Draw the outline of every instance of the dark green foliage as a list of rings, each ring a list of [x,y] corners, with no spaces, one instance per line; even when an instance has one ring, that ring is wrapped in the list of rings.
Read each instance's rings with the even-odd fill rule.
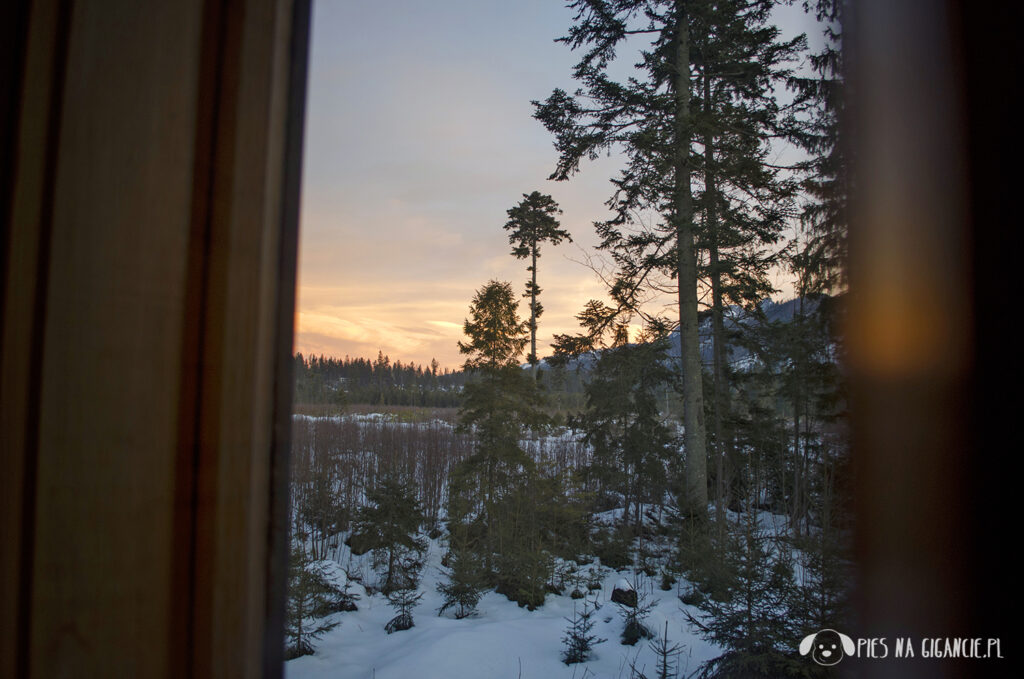
[[[426,546],[425,539],[416,536],[424,519],[412,488],[392,478],[385,478],[373,489],[369,491],[367,499],[369,504],[360,509],[352,544],[372,549],[374,553],[374,567],[383,578],[381,588],[384,593],[416,586]]]
[[[300,542],[293,540],[290,555],[288,578],[288,595],[286,607],[285,642],[286,659],[290,659],[314,653],[313,642],[339,624],[335,622],[326,622],[320,619],[345,593],[337,588],[327,577],[323,562],[313,562]]]
[[[553,566],[552,558],[547,552],[529,548],[525,545],[515,545],[510,549],[504,549],[496,557],[496,591],[514,601],[520,606],[532,611],[544,604],[548,588],[548,582]]]
[[[497,591],[531,610],[543,604],[545,596],[551,589],[555,574],[554,558],[557,554],[567,558],[571,552],[572,540],[579,531],[580,515],[578,509],[566,500],[560,478],[539,468],[524,476],[521,484],[513,487],[498,506],[499,519],[494,527],[498,548],[495,555],[494,574]]]
[[[728,590],[734,575],[732,570],[733,562],[728,558],[729,550],[734,544],[728,540],[728,535],[721,530],[717,530],[719,524],[713,524],[711,529],[698,530],[688,533],[684,533],[680,540],[678,559],[680,563],[685,564],[685,571],[694,587],[692,591],[684,593],[684,603],[700,605],[706,597],[721,600],[728,596]]]
[[[492,281],[477,292],[470,309],[471,318],[463,325],[468,341],[459,343],[460,351],[468,356],[463,369],[473,374],[473,380],[464,387],[464,405],[460,411],[460,427],[474,432],[477,441],[475,453],[457,467],[451,478],[449,517],[457,522],[472,516],[484,525],[491,523],[497,503],[533,468],[533,462],[518,445],[525,428],[539,429],[547,426],[547,418],[541,410],[541,398],[537,385],[519,366],[518,360],[527,341],[525,324],[519,319],[515,297],[509,284]]]
[[[686,442],[685,511],[696,516],[704,513],[706,504],[706,446],[703,418],[704,392],[697,330],[698,278],[711,290],[715,339],[713,421],[721,513],[727,433],[722,426],[729,410],[723,308],[730,303],[753,305],[772,290],[768,274],[778,253],[777,243],[793,211],[790,206],[796,186],[771,165],[769,139],[780,134],[774,89],[792,75],[784,66],[794,60],[805,39],[780,42],[778,30],[769,23],[774,2],[741,0],[673,2],[626,0],[611,3],[577,0],[569,5],[576,11],[575,22],[562,41],[584,53],[573,74],[582,86],[574,96],[558,89],[543,103],[535,102],[535,115],[555,136],[560,158],[552,178],[566,179],[578,171],[580,162],[620,148],[626,155],[626,166],[614,182],[615,192],[607,203],[614,217],[596,225],[602,248],[617,266],[608,286],[613,305],[590,308],[583,313],[602,320],[579,337],[559,336],[560,351],[573,355],[593,345],[594,327],[607,328],[618,318],[638,311],[651,295],[676,285],[681,343],[680,379],[675,382],[683,397]],[[630,39],[647,41],[629,80],[613,80],[609,67]]]
[[[388,634],[398,631],[408,630],[414,626],[412,611],[424,595],[413,588],[403,588],[391,591],[387,595],[389,605],[399,613],[385,625],[385,629]]]
[[[535,191],[528,195],[523,193],[523,200],[516,206],[507,211],[509,221],[504,225],[504,229],[510,231],[509,242],[513,247],[512,254],[519,259],[530,258],[531,264],[528,268],[532,278],[527,282],[524,297],[530,298],[530,315],[529,324],[531,349],[527,357],[535,379],[538,361],[536,350],[536,340],[537,322],[544,309],[538,300],[541,290],[537,283],[537,260],[540,255],[540,245],[546,242],[556,245],[563,240],[572,240],[568,232],[559,228],[559,223],[555,217],[561,210],[551,196]]]
[[[585,441],[593,447],[593,461],[589,471],[599,496],[611,494],[621,499],[627,521],[630,516],[636,527],[640,528],[642,503],[662,502],[667,490],[667,466],[674,437],[660,415],[658,399],[663,387],[672,382],[672,374],[668,367],[667,342],[663,337],[652,341],[621,345],[606,349],[601,353],[586,388],[587,408],[580,422],[585,434]]]
[[[358,610],[357,602],[360,598],[358,594],[350,592],[351,579],[346,573],[346,578],[344,586],[339,588],[332,585],[332,590],[328,595],[322,607],[314,611],[314,615],[318,617],[338,612],[352,612]]]
[[[820,466],[814,477],[818,482],[812,493],[814,501],[813,511],[818,523],[817,529],[794,539],[794,543],[800,550],[801,577],[792,608],[794,618],[802,627],[801,632],[808,634],[824,628],[837,629],[849,629],[849,583],[854,580],[848,524],[849,510],[846,506],[850,493],[837,483],[836,479],[846,477],[850,472],[843,466],[849,462],[846,457],[835,458],[828,450],[822,450]]]
[[[484,590],[488,588],[488,574],[484,571],[480,556],[466,549],[453,549],[448,554],[448,563],[447,582],[439,582],[436,589],[445,599],[437,614],[442,615],[446,610],[454,608],[454,615],[458,620],[473,614]]]
[[[547,588],[549,593],[560,595],[577,587],[581,580],[577,565],[570,560],[566,559],[554,564]]]
[[[691,585],[682,592],[679,596],[680,601],[686,605],[699,607],[705,601],[705,596],[700,589]]]
[[[635,587],[631,590],[635,596],[633,605],[622,603],[616,603],[623,618],[624,624],[621,639],[623,645],[635,645],[640,639],[653,637],[652,633],[644,623],[653,606],[645,592],[638,591]]]
[[[675,679],[679,674],[678,657],[685,648],[681,643],[670,644],[668,637],[668,622],[666,621],[663,634],[649,644],[657,659],[655,679]],[[635,667],[635,663],[631,663],[630,667],[631,671],[630,679],[647,679],[647,675]]]
[[[803,35],[789,42],[778,41],[778,29],[769,23],[774,2],[725,1],[712,3],[699,2],[692,4],[692,34],[698,57],[698,102],[696,118],[702,151],[698,168],[704,184],[697,198],[701,219],[698,244],[707,251],[707,263],[700,273],[710,289],[712,361],[708,415],[717,522],[721,522],[742,463],[733,444],[731,426],[732,373],[729,362],[736,308],[751,310],[774,290],[769,274],[786,252],[776,245],[795,215],[794,198],[796,184],[769,160],[769,138],[778,133],[779,118],[774,89],[792,74],[785,68],[805,42]]]
[[[690,622],[696,625],[705,639],[725,649],[723,654],[705,663],[701,669],[701,677],[757,677],[802,676],[812,669],[794,652],[794,639],[798,639],[800,631],[793,622],[791,607],[794,592],[793,567],[787,546],[758,529],[752,512],[746,512],[742,524],[733,526],[727,533],[728,547],[724,555],[728,565],[730,578],[719,598],[707,597],[702,604],[702,613],[696,617],[684,611]]]
[[[322,356],[305,357],[301,354],[295,355],[294,390],[295,404],[333,404],[343,411],[347,406],[356,404],[430,407],[434,408],[455,407],[460,404],[460,389],[467,377],[461,372],[453,372],[446,368],[442,369],[435,359],[430,366],[395,361],[380,351],[376,360],[346,357],[342,359]]]
[[[802,219],[808,238],[805,254],[805,269],[808,274],[808,292],[832,293],[844,290],[847,285],[848,233],[848,164],[846,154],[848,144],[843,144],[840,135],[845,103],[844,92],[845,88],[842,40],[842,24],[844,9],[847,4],[844,0],[804,0],[804,7],[822,25],[826,41],[821,51],[810,56],[810,63],[816,74],[809,77],[790,77],[790,85],[797,93],[793,114],[789,121],[789,136],[810,155],[802,164],[804,200]]]
[[[698,515],[707,512],[706,453],[697,318],[697,249],[692,186],[694,158],[692,150],[696,129],[691,110],[693,93],[690,3],[649,0],[623,0],[611,3],[588,0],[574,0],[568,4],[575,12],[574,23],[562,41],[582,55],[572,74],[581,86],[574,96],[558,88],[543,103],[534,101],[535,115],[554,136],[559,158],[551,179],[566,180],[577,172],[583,159],[593,160],[613,150],[625,152],[626,166],[613,182],[614,193],[607,203],[614,217],[596,225],[602,249],[608,252],[616,268],[608,284],[612,305],[593,310],[609,312],[596,328],[588,328],[586,335],[558,337],[561,352],[575,355],[594,346],[594,330],[604,331],[624,316],[640,312],[652,291],[676,286],[681,347],[679,388],[683,403],[686,455],[685,511]],[[615,81],[608,68],[627,44],[629,37],[644,43],[628,79]]]
[[[676,577],[667,569],[663,568],[661,572],[660,584],[659,585],[660,589],[664,591],[670,591],[676,582]]]
[[[590,656],[594,645],[607,641],[591,633],[595,622],[591,619],[594,611],[585,599],[581,611],[574,605],[573,618],[565,618],[570,623],[562,640],[565,647],[562,653],[563,662],[567,665],[586,661]]]
[[[397,631],[404,631],[412,628],[414,624],[411,614],[400,613],[390,620],[385,625],[385,630],[387,634],[391,634]]]
[[[468,356],[463,367],[467,371],[495,371],[502,368],[516,366],[527,341],[525,323],[520,320],[518,313],[518,303],[509,283],[492,280],[476,292],[470,307],[470,318],[464,322],[464,332],[468,341],[459,343],[460,352]]]
[[[593,536],[593,552],[600,560],[602,565],[619,571],[632,565],[631,549],[633,536],[630,527],[625,524],[619,524],[612,528],[599,531]]]
[[[793,619],[801,626],[800,633],[806,635],[821,629],[847,629],[849,620],[849,584],[854,577],[845,537],[832,533],[825,527],[819,534],[809,536],[797,542],[801,549],[802,578],[796,591],[792,608]]]
[[[509,232],[509,242],[513,247],[512,254],[521,260],[532,256],[536,253],[539,257],[539,246],[546,241],[556,246],[563,240],[572,240],[568,232],[559,228],[559,222],[554,216],[562,212],[551,196],[534,191],[530,194],[523,194],[523,200],[517,205],[507,211],[509,219],[503,228]]]
[[[467,357],[464,367],[474,378],[465,388],[459,426],[474,433],[476,440],[475,452],[456,466],[450,478],[448,506],[450,540],[455,552],[478,554],[486,583],[531,610],[544,602],[556,552],[569,553],[567,543],[572,533],[580,531],[571,506],[565,499],[560,477],[538,467],[518,443],[527,429],[540,430],[548,425],[538,385],[518,364],[526,339],[526,325],[518,318],[517,302],[509,284],[492,281],[476,293],[464,328],[467,339],[458,346]],[[457,578],[449,583],[454,593],[464,588]],[[474,575],[471,586],[479,586]]]

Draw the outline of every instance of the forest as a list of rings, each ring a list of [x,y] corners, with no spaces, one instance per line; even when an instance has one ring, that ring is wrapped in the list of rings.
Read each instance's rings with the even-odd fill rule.
[[[364,404],[374,406],[389,406],[454,407],[459,404],[461,389],[467,378],[464,374],[440,367],[435,358],[429,366],[417,365],[411,362],[404,364],[399,359],[392,363],[390,357],[380,352],[375,360],[346,357],[342,359],[320,355],[306,358],[300,353],[295,356],[294,373],[294,403],[305,405],[317,404],[332,405]]]
[[[554,198],[538,190],[513,199],[494,244],[525,264],[525,286],[499,280],[482,281],[468,304],[458,349],[465,362],[457,372],[378,354],[376,359],[296,356],[291,459],[291,550],[286,647],[288,675],[400,676],[418,663],[437,668],[416,676],[502,676],[721,677],[832,677],[836,668],[812,659],[799,641],[821,629],[843,629],[848,617],[852,512],[843,325],[846,294],[846,164],[839,132],[843,101],[841,0],[808,0],[803,7],[821,26],[824,47],[812,52],[804,35],[784,39],[774,21],[772,0],[571,0],[575,18],[560,41],[578,57],[575,92],[558,89],[533,104],[534,117],[551,135],[555,150],[551,180],[570,182],[583,164],[613,151],[626,160],[610,184],[609,219],[595,224],[599,255],[613,264],[603,299],[589,300],[577,313],[578,332],[557,335],[549,352],[539,347],[544,252],[571,239]],[[482,672],[494,639],[482,636],[487,621],[509,645],[520,639],[542,657],[531,668],[491,653],[501,665]],[[637,64],[632,76],[620,79],[612,64],[625,51]],[[783,271],[794,293],[785,300],[771,281]],[[386,672],[392,639],[411,641]]]

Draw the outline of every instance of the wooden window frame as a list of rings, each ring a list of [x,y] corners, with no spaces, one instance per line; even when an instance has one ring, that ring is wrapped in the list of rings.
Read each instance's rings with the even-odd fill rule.
[[[299,189],[310,14],[310,0],[187,0],[176,2],[37,0],[2,10],[8,54],[3,70],[0,262],[4,262],[0,296],[0,437],[6,474],[0,475],[0,523],[4,548],[0,560],[0,676],[93,676],[195,677],[281,676],[287,556],[288,465]]]

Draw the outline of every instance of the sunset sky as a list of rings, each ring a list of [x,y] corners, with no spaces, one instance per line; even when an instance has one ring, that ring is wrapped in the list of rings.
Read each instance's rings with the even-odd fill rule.
[[[551,137],[532,116],[531,99],[544,100],[554,88],[575,89],[569,74],[577,56],[555,40],[569,27],[573,13],[556,0],[426,2],[418,0],[358,3],[318,0],[314,6],[304,159],[295,350],[304,354],[376,357],[378,350],[404,362],[429,363],[432,357],[451,369],[462,364],[456,346],[473,292],[491,279],[510,281],[521,291],[527,278],[526,263],[511,256],[504,225],[507,210],[533,189],[551,194],[564,210],[561,221],[576,242],[544,247],[538,269],[545,313],[539,321],[538,354],[547,355],[552,333],[576,331],[575,315],[589,298],[603,298],[601,282],[582,262],[596,241],[590,223],[608,216],[603,204],[612,191],[608,180],[619,167],[615,157],[584,164],[582,173],[569,182],[546,181],[557,160]],[[789,14],[800,31],[811,28],[797,11]]]

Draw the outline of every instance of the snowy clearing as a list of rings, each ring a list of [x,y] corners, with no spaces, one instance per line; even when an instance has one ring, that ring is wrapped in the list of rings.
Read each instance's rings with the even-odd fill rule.
[[[383,626],[396,614],[382,594],[367,595],[364,587],[353,582],[350,591],[360,595],[358,612],[332,614],[330,620],[342,623],[316,642],[316,653],[285,663],[285,676],[289,679],[351,678],[356,679],[478,679],[482,677],[506,677],[510,679],[565,678],[629,679],[631,663],[650,676],[655,668],[655,655],[645,640],[632,647],[619,644],[623,623],[618,606],[610,602],[612,588],[624,577],[634,581],[633,572],[605,570],[601,590],[590,592],[587,599],[598,604],[593,632],[607,641],[597,645],[591,661],[567,666],[561,661],[562,639],[575,606],[582,606],[582,600],[572,600],[567,589],[565,595],[548,595],[544,606],[532,612],[491,591],[481,599],[477,615],[461,620],[436,615],[443,600],[434,587],[443,577],[440,561],[445,546],[432,540],[420,589],[425,596],[414,612],[415,628],[388,635]],[[657,578],[637,574],[637,589],[648,594],[653,607],[646,625],[657,634],[663,633],[667,621],[669,643],[681,643],[685,649],[677,660],[682,677],[692,673],[701,663],[720,654],[720,650],[699,638],[686,622],[681,612],[684,607],[696,614],[697,609],[685,606],[677,597],[678,587],[666,592],[657,587]],[[340,558],[354,568],[366,557],[351,557],[344,546]],[[370,580],[374,577],[367,561],[362,570]]]

